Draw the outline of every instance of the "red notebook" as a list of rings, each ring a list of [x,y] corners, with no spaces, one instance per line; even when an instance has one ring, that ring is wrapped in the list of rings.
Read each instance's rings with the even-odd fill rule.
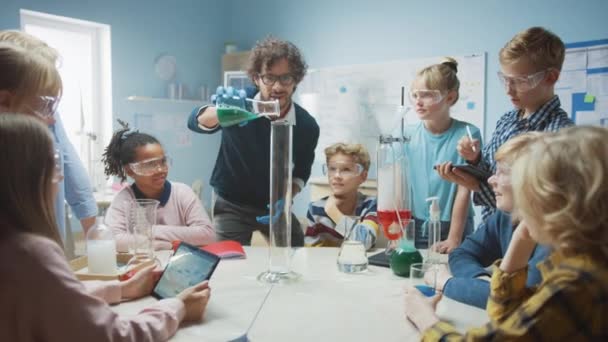
[[[230,240],[226,240],[199,247],[202,248],[201,249],[214,254],[218,256],[222,259],[239,258],[246,258],[245,252],[242,246],[239,242]],[[172,242],[173,250],[176,250],[181,241],[176,240]]]

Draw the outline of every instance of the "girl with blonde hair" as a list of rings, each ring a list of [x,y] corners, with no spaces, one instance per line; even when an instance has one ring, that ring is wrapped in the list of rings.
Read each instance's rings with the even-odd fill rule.
[[[514,233],[504,258],[496,262],[491,284],[491,294],[487,309],[491,322],[483,327],[469,330],[461,340],[536,340],[559,341],[605,340],[608,335],[608,301],[608,200],[608,128],[580,126],[565,129],[557,133],[548,133],[545,138],[536,140],[512,165],[511,176],[516,212],[522,221]],[[423,340],[458,339],[458,332],[447,323],[439,321],[431,305],[411,286],[406,290],[405,303],[406,315],[424,334]],[[543,280],[536,289],[526,288],[527,262],[537,243],[552,247],[552,254],[538,265]]]
[[[450,168],[457,164],[464,164],[465,160],[456,153],[456,147],[460,138],[467,135],[467,130],[471,130],[474,139],[481,139],[479,129],[471,124],[453,118],[450,113],[451,107],[458,101],[460,84],[457,74],[457,62],[449,57],[444,62],[429,66],[419,71],[410,88],[410,102],[421,122],[407,127],[407,133],[411,139],[405,148],[409,160],[413,161],[410,170],[412,189],[412,211],[416,227],[416,248],[428,248],[428,230],[424,224],[430,218],[428,197],[437,196],[441,214],[441,241],[434,248],[443,253],[448,253],[460,245],[463,238],[474,230],[473,218],[474,214],[470,200],[470,192],[467,188],[443,181],[438,173],[434,169]]]

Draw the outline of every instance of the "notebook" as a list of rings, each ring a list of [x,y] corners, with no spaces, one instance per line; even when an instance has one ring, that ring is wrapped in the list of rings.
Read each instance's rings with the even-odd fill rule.
[[[239,242],[230,240],[226,240],[224,241],[216,242],[205,246],[199,247],[203,250],[214,254],[218,256],[222,259],[242,259],[246,258],[246,254],[242,246]],[[172,241],[173,248],[174,252],[181,241]]]

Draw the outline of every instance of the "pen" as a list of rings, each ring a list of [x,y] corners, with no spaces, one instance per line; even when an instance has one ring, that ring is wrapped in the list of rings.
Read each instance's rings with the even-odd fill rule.
[[[472,134],[468,125],[467,124],[466,128],[468,136],[471,142],[472,144],[473,142],[473,138]],[[470,146],[472,147],[473,152],[476,152],[476,149],[474,145]]]

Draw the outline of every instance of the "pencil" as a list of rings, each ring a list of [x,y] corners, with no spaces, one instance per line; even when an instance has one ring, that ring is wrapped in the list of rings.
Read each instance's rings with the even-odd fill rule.
[[[473,138],[472,134],[468,125],[467,124],[466,128],[468,136],[471,142],[472,144],[473,142]],[[476,152],[476,149],[474,145],[470,146],[472,147],[473,152]]]

